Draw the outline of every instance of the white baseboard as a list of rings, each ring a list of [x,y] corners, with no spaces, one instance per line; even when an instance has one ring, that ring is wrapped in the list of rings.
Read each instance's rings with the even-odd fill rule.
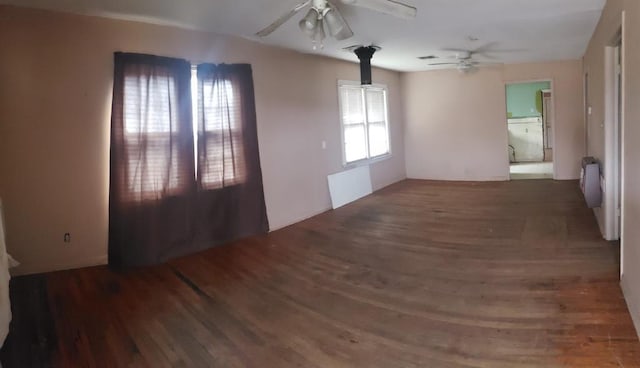
[[[379,191],[385,188],[403,181],[409,179],[405,176],[401,176],[403,177],[398,177],[394,178],[389,181],[382,183],[378,183],[378,186],[372,183],[373,185],[373,191],[374,193]]]
[[[628,283],[627,279],[623,276],[621,279],[621,286],[627,305],[635,327],[636,333],[640,339],[640,310],[638,305],[636,305],[636,301],[634,300],[631,286]]]
[[[510,175],[483,176],[471,177],[464,177],[454,176],[446,178],[442,177],[435,177],[415,175],[408,175],[407,179],[420,180],[433,181],[456,182],[502,182],[511,180]]]
[[[79,260],[76,262],[72,262],[56,264],[35,264],[23,263],[19,266],[11,270],[12,277],[19,276],[51,272],[90,267],[104,265],[108,264],[108,257],[107,254],[89,259]]]
[[[284,223],[276,224],[274,225],[270,223],[270,227],[269,232],[276,231],[295,224],[316,216],[331,210],[331,206],[324,208],[317,211],[312,211],[304,215],[295,220],[288,221]],[[374,187],[374,193],[383,189],[387,187],[402,181],[407,180],[406,176],[400,178],[394,179],[394,181],[387,183],[382,184],[380,187]]]
[[[306,220],[310,218],[314,217],[323,213],[331,210],[331,207],[327,207],[318,211],[314,211],[307,214],[298,219],[286,222],[287,223],[278,224],[270,226],[269,232],[271,232],[279,230],[295,224]]]

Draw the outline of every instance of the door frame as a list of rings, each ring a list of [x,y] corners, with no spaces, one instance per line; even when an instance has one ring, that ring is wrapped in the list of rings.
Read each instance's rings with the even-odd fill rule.
[[[544,139],[545,151],[545,160],[546,158],[546,152],[547,146],[551,146],[549,149],[553,150],[553,129],[551,129],[551,138],[549,135],[549,131],[547,128],[547,122],[545,119],[549,120],[551,116],[552,127],[555,125],[553,120],[554,114],[549,114],[548,111],[549,110],[553,111],[553,106],[552,102],[553,96],[553,89],[544,89],[542,91],[543,117],[543,134],[545,135]],[[545,96],[546,92],[550,94],[550,101],[548,107],[545,101]]]
[[[624,162],[623,147],[625,138],[624,134],[625,86],[624,41],[621,29],[616,35],[610,45],[605,47],[605,120],[604,129],[605,151],[602,176],[603,203],[602,207],[605,219],[604,238],[610,241],[621,239],[623,231],[622,226],[624,183]]]
[[[552,112],[551,116],[553,117],[552,134],[551,141],[553,149],[553,160],[551,161],[553,169],[553,180],[557,180],[558,175],[556,162],[557,156],[557,126],[556,91],[554,80],[554,78],[549,77],[549,78],[514,80],[509,80],[504,82],[505,100],[505,127],[507,131],[507,140],[506,144],[507,150],[507,176],[511,182],[511,173],[510,169],[511,165],[509,157],[509,145],[508,122],[507,111],[508,113],[506,90],[508,85],[533,83],[546,82],[550,82],[551,100],[551,106]]]

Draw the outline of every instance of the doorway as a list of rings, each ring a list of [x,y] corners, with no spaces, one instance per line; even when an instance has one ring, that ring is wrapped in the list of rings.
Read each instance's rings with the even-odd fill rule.
[[[553,179],[554,166],[554,138],[553,134],[554,118],[552,82],[548,81],[510,83],[506,85],[507,126],[509,139],[508,148],[510,167],[510,180],[545,179]]]

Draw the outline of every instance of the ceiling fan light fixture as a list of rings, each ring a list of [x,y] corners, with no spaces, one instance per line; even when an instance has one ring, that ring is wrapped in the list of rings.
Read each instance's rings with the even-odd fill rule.
[[[472,53],[468,51],[463,51],[461,50],[455,54],[455,58],[461,60],[466,60],[471,58],[472,57]]]
[[[299,26],[302,31],[306,33],[313,33],[317,27],[320,17],[318,12],[315,8],[311,8],[307,13],[303,19],[299,22]]]
[[[313,33],[312,39],[313,43],[313,49],[315,50],[319,48],[322,49],[324,48],[324,44],[323,42],[326,37],[326,35],[324,29],[323,21],[321,18],[317,23],[316,27]]]
[[[300,30],[313,40],[314,49],[323,47],[322,43],[325,38],[324,21],[326,19],[328,31],[332,37],[339,41],[352,37],[354,33],[333,3],[338,0],[302,0],[302,2],[296,5],[286,12],[272,23],[255,34],[259,37],[266,37],[304,9],[310,7],[306,14],[298,23]],[[358,6],[402,18],[415,18],[417,11],[415,7],[401,2],[401,0],[340,0],[344,4]]]
[[[308,36],[308,37],[313,38],[313,37],[315,30],[316,29],[308,29],[305,23],[305,21],[303,18],[299,23],[299,27],[302,32]]]
[[[338,40],[344,40],[354,36],[352,31],[340,13],[334,8],[329,8],[327,12],[325,12],[323,19],[326,21],[327,27],[331,36]]]
[[[461,73],[468,73],[472,71],[475,67],[475,66],[470,64],[464,63],[462,63],[457,66],[457,70]]]

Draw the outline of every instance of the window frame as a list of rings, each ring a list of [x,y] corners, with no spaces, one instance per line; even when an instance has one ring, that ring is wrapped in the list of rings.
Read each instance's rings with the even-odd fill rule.
[[[388,103],[388,97],[389,93],[387,85],[378,83],[374,83],[370,85],[362,85],[360,81],[342,80],[338,80],[337,87],[337,93],[339,112],[339,117],[340,137],[342,161],[342,166],[346,168],[362,166],[377,162],[386,160],[392,157],[392,151],[391,134]],[[346,161],[345,125],[343,119],[343,104],[341,96],[341,87],[347,87],[351,88],[358,87],[362,92],[364,116],[366,158],[353,161]],[[387,152],[376,156],[370,156],[369,133],[369,123],[366,93],[366,89],[371,89],[382,90],[384,94],[384,114],[388,148]]]

